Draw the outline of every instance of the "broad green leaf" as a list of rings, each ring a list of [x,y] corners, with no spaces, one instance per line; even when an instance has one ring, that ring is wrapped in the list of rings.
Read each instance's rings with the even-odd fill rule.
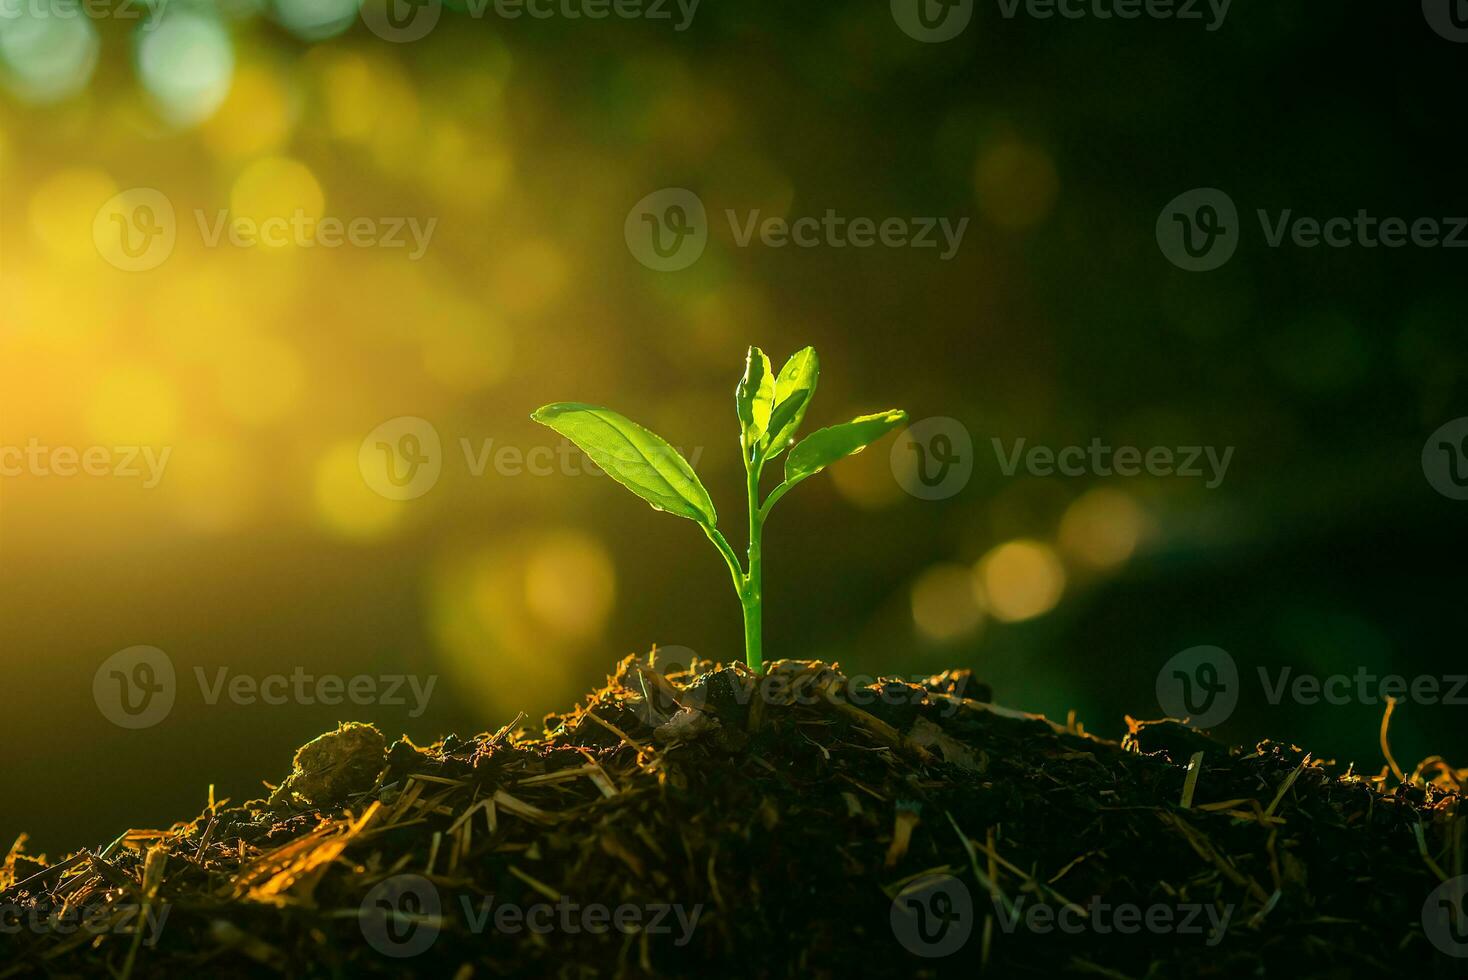
[[[785,465],[785,480],[792,484],[818,472],[834,462],[858,452],[906,420],[907,414],[899,409],[859,417],[849,422],[817,430],[797,444],[790,452]]]
[[[772,368],[768,358],[758,347],[749,347],[745,373],[736,389],[736,406],[745,444],[754,445],[768,427],[773,407],[775,384]]]
[[[608,475],[651,504],[653,508],[691,519],[712,527],[717,523],[716,511],[708,493],[686,460],[662,438],[618,413],[605,408],[577,403],[557,403],[544,406],[531,415],[532,419],[555,430],[580,448]]]
[[[775,457],[792,443],[815,391],[819,375],[819,361],[813,348],[808,346],[791,356],[781,370],[775,382],[775,408],[771,416],[767,441],[767,458]]]

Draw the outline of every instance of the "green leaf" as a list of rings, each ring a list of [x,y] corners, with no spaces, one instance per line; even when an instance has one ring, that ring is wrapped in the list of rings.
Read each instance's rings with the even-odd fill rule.
[[[746,370],[736,390],[736,405],[745,446],[754,445],[767,429],[773,408],[775,381],[769,359],[758,347],[750,347],[747,355]]]
[[[603,471],[657,509],[697,521],[710,527],[717,524],[716,511],[709,495],[686,460],[662,438],[618,413],[605,408],[577,403],[556,403],[544,406],[532,414],[532,419],[557,431],[585,452]]]
[[[835,461],[858,452],[906,420],[907,414],[899,409],[859,417],[849,422],[817,430],[794,447],[787,458],[785,466],[785,481],[792,484],[818,472]]]
[[[775,408],[772,413],[766,442],[768,459],[776,456],[792,442],[816,389],[819,373],[819,361],[813,348],[807,346],[790,357],[782,368],[775,382]]]

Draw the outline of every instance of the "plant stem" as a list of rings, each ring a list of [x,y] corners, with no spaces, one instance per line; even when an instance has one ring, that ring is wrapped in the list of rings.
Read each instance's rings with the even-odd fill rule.
[[[755,450],[752,457],[746,456],[749,526],[748,571],[744,578],[743,587],[740,591],[740,599],[743,606],[747,665],[757,674],[763,672],[762,641],[762,585],[761,536],[763,520],[759,499],[759,480],[763,462],[762,454]]]
[[[744,589],[744,572],[735,552],[724,536],[717,528],[706,525],[702,525],[706,534],[723,556],[729,568],[736,592],[742,597]]]

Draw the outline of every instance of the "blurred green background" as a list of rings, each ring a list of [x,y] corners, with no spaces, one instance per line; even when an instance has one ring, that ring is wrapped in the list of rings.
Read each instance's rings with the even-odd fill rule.
[[[973,439],[972,479],[949,498],[925,501],[905,492],[889,439],[786,497],[765,532],[766,655],[836,659],[851,671],[907,675],[971,666],[1004,703],[1119,736],[1125,715],[1159,716],[1156,675],[1171,655],[1201,643],[1228,649],[1246,678],[1222,737],[1288,739],[1375,773],[1380,705],[1268,704],[1255,668],[1449,674],[1463,667],[1461,556],[1468,505],[1434,491],[1420,463],[1428,434],[1467,411],[1461,251],[1268,246],[1253,212],[1446,218],[1468,213],[1458,151],[1464,47],[1433,32],[1415,4],[1239,4],[1217,30],[1179,19],[1040,19],[981,2],[958,38],[924,44],[900,29],[887,3],[703,2],[684,31],[673,20],[529,18],[448,9],[420,41],[384,41],[347,0],[255,0],[65,17],[41,0],[12,0],[0,23],[0,446],[168,447],[162,478],[0,476],[0,845],[24,830],[53,853],[192,815],[215,793],[242,801],[285,773],[294,747],[348,717],[424,742],[570,706],[625,654],[663,643],[725,661],[742,655],[740,612],[721,562],[694,525],[657,513],[604,479],[472,471],[461,448],[555,446],[527,413],[553,399],[610,404],[694,454],[732,541],[742,549],[734,386],[749,342],[776,358],[813,343],[825,368],[806,429],[888,407],[959,420]],[[968,218],[956,256],[912,248],[740,247],[724,215]],[[990,440],[1033,445],[1234,446],[1226,478],[1004,475]],[[206,703],[194,678],[231,673],[437,676],[429,706]],[[229,214],[435,221],[427,250],[209,245],[195,219]],[[1238,253],[1215,272],[1186,272],[1167,261],[1153,231],[1166,203],[1197,186],[1225,189],[1242,215]],[[629,208],[667,186],[694,190],[708,210],[708,248],[688,269],[662,273],[639,264],[623,234]],[[92,679],[109,655],[141,643],[166,651],[178,673],[177,703],[158,725],[127,731],[99,711]],[[442,439],[441,477],[422,497],[389,501],[363,477],[360,446],[383,421],[424,418]],[[108,237],[132,187],[158,190],[176,213],[176,244],[158,266],[130,272]],[[1465,759],[1464,706],[1408,704],[1393,720],[1397,757]]]

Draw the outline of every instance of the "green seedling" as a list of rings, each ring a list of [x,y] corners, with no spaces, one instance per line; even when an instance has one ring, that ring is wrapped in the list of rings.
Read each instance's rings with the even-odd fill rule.
[[[820,366],[814,349],[808,346],[792,356],[776,377],[767,356],[757,347],[749,348],[745,372],[736,389],[736,407],[741,429],[740,444],[746,475],[749,528],[748,564],[744,566],[717,525],[717,514],[711,498],[686,460],[664,439],[610,409],[578,403],[553,403],[536,410],[531,418],[555,430],[585,452],[602,470],[657,509],[696,521],[726,561],[743,609],[747,665],[762,673],[762,529],[771,509],[791,488],[840,459],[855,454],[906,420],[905,411],[888,410],[815,431],[797,443],[794,438],[815,390]],[[783,481],[760,502],[760,482],[765,464],[787,450]]]

